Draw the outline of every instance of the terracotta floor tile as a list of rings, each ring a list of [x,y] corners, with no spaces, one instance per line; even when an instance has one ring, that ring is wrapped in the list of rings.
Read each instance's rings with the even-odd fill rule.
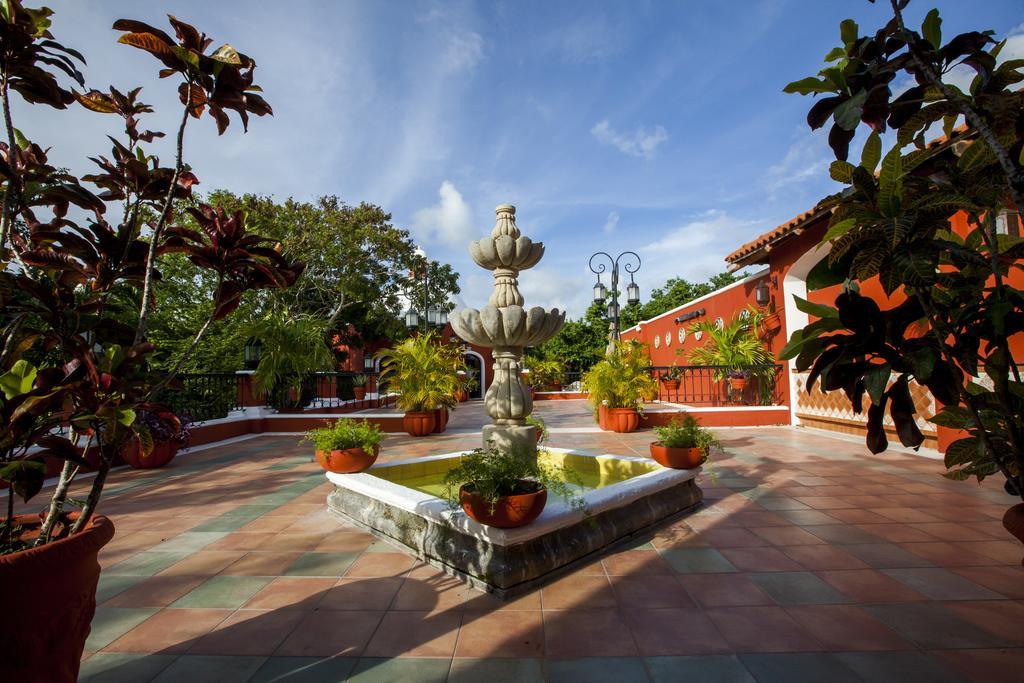
[[[797,624],[781,607],[767,606],[752,606],[748,607],[726,607],[710,609],[706,612],[735,652],[795,652],[819,650],[823,649],[819,642]]]
[[[596,609],[592,610],[544,610],[545,653],[549,657],[633,656],[637,654],[637,648],[632,638],[628,636],[630,632],[622,613],[616,609]]]
[[[602,561],[605,570],[609,576],[619,576],[673,574],[672,569],[661,557],[656,550],[626,550],[604,557]]]
[[[164,609],[131,630],[106,647],[103,651],[118,652],[162,653],[185,653],[199,637],[209,632],[231,614],[233,610],[213,609]]]
[[[1017,646],[1024,645],[1024,631],[1021,627],[1024,619],[1024,603],[1004,600],[994,601],[972,601],[948,602],[943,605],[970,622]]]
[[[300,578],[278,577],[253,596],[243,607],[247,609],[285,609],[310,610],[314,609],[327,592],[336,583],[336,579],[328,578]]]
[[[325,537],[316,548],[317,551],[362,552],[377,540],[372,535],[359,532],[338,532],[329,534]]]
[[[953,650],[933,652],[935,656],[975,683],[1020,683],[1021,673],[1024,669],[1024,650],[988,649],[976,650]]]
[[[800,527],[791,525],[792,526],[782,526],[755,528],[750,530],[755,534],[775,546],[789,546],[823,544],[823,540]]]
[[[276,537],[276,534],[267,532],[262,533],[235,531],[207,546],[207,550],[255,550],[266,544]]]
[[[157,575],[143,580],[104,603],[104,607],[165,607],[201,584],[205,581],[207,577],[197,576],[163,576]]]
[[[823,644],[826,649],[839,651],[843,650],[860,651],[912,649],[913,645],[887,626],[855,606],[849,605],[807,605],[786,607],[786,613]]]
[[[873,569],[822,571],[817,574],[837,589],[857,602],[864,603],[911,602],[927,600],[925,596],[893,578]]]
[[[220,623],[214,630],[199,639],[190,649],[188,654],[221,655],[270,655],[306,616],[303,612],[295,610],[239,610]]]
[[[283,552],[259,551],[250,551],[224,569],[221,574],[226,575],[249,576],[277,576],[282,574],[303,554],[301,551]]]
[[[970,550],[968,544],[962,543],[932,542],[928,543],[899,543],[901,547],[941,567],[978,566],[987,566],[999,563],[998,561],[988,556]]]
[[[979,541],[959,544],[964,549],[977,554],[989,557],[1001,564],[1020,566],[1024,557],[1021,544],[1015,540],[1008,540]]]
[[[1014,599],[1024,599],[1024,569],[1012,566],[994,566],[990,567],[963,567],[951,569],[954,573],[964,577],[977,584],[995,591],[1006,597]]]
[[[241,532],[271,533],[276,535],[291,524],[293,520],[285,517],[270,517],[265,516],[259,517],[237,529],[236,531]]]
[[[910,507],[895,507],[891,508],[877,507],[872,511],[882,516],[897,522],[907,523],[922,522],[929,522],[940,521],[938,518],[918,508]]]
[[[302,621],[281,644],[275,652],[275,656],[302,657],[330,657],[334,656],[355,657],[363,653],[367,644],[381,622],[382,613],[361,611],[319,611],[305,614]]]
[[[680,581],[693,599],[703,607],[767,605],[771,605],[775,602],[758,586],[753,582],[748,574],[693,574],[679,577]]]
[[[890,522],[881,524],[859,524],[858,528],[882,540],[894,543],[911,542],[934,542],[938,539],[917,528],[916,525],[910,525]]]
[[[736,567],[741,571],[756,572],[794,571],[801,570],[801,566],[774,547],[764,547],[762,548],[736,548],[724,549],[720,552]]]
[[[730,651],[729,645],[709,618],[700,609],[686,608],[670,608],[666,609],[627,609],[623,611],[641,655],[646,656],[661,656],[711,654]]]
[[[415,558],[404,553],[392,552],[375,552],[361,554],[344,574],[344,578],[363,577],[395,577],[405,575],[416,563]]]
[[[391,605],[390,610],[435,611],[460,611],[473,589],[457,579],[430,568],[432,571],[428,574],[421,573],[415,577],[411,574],[406,577]]]
[[[286,533],[282,531],[266,542],[260,549],[270,551],[311,551],[324,540],[326,534],[304,533]]]
[[[213,576],[221,572],[225,568],[243,556],[246,551],[232,550],[228,551],[208,550],[199,550],[180,561],[159,572],[159,576]]]
[[[582,576],[570,575],[544,586],[541,591],[543,609],[564,609],[577,608],[584,609],[612,607],[617,604],[608,578],[603,576]]]
[[[461,614],[448,612],[422,612],[406,611],[386,613],[364,652],[365,657],[452,657],[455,649],[462,618]],[[343,612],[325,612],[325,614],[346,614]]]
[[[455,657],[543,657],[544,637],[542,613],[538,611],[499,611],[494,613],[468,614],[463,621],[455,652]]]
[[[405,579],[393,577],[378,577],[376,578],[345,578],[339,579],[336,585],[329,589],[317,607],[318,610],[346,610],[383,611],[388,609]]]
[[[865,563],[852,555],[832,545],[818,544],[786,547],[780,548],[783,553],[807,569],[817,570],[863,569],[868,567]]]
[[[528,610],[540,610],[542,607],[541,592],[538,588],[527,593],[509,600],[503,600],[491,594],[478,591],[473,591],[468,595],[463,607],[468,612],[475,612],[484,611],[488,612],[499,611]]]
[[[610,578],[613,591],[620,607],[625,609],[634,608],[684,607],[691,607],[695,606],[692,600],[682,584],[673,576],[614,576]]]
[[[718,548],[763,546],[767,545],[767,541],[744,528],[726,527],[718,527],[704,530],[698,534],[698,538],[710,546]]]

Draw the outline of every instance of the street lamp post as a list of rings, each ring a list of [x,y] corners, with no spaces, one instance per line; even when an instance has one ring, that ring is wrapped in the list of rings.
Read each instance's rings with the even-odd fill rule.
[[[641,259],[635,252],[625,251],[614,257],[604,251],[599,251],[591,256],[588,265],[591,271],[597,275],[597,281],[593,288],[593,301],[602,306],[605,302],[605,298],[609,299],[606,310],[607,316],[610,320],[609,343],[606,351],[610,354],[620,339],[620,309],[618,301],[619,293],[618,289],[620,261],[623,269],[630,277],[630,281],[626,289],[627,297],[627,303],[631,305],[640,302],[639,287],[633,279],[633,274],[638,271],[641,265]],[[611,290],[607,290],[601,280],[601,274],[609,270],[610,265]],[[607,259],[607,266],[600,257]],[[635,258],[635,264],[631,261]]]
[[[429,304],[429,283],[430,261],[426,259],[426,254],[418,248],[416,253],[424,259],[424,266],[422,271],[423,289],[423,305],[422,312],[416,311],[410,297],[410,306],[404,315],[406,327],[411,331],[420,328],[425,333],[431,326],[444,327],[448,321],[448,314],[442,306],[434,306]],[[412,273],[413,279],[418,279],[418,272],[414,269]]]

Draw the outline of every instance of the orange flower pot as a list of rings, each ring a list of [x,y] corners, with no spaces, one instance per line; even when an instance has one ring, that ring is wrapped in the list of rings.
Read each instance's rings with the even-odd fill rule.
[[[144,454],[140,443],[136,441],[130,441],[122,448],[121,455],[125,462],[134,469],[153,469],[162,467],[170,462],[175,456],[179,449],[179,444],[171,441],[154,443],[152,450],[148,455]]]
[[[447,408],[443,407],[434,410],[433,412],[435,416],[435,425],[432,433],[443,433],[446,429],[449,417],[449,412]]]
[[[608,407],[602,403],[598,408],[598,424],[600,429],[607,431],[611,429],[608,420]]]
[[[354,400],[363,401],[365,398],[367,391],[365,386],[353,386],[352,389]]]
[[[523,526],[535,520],[541,513],[545,506],[547,498],[547,490],[542,488],[538,490],[499,498],[493,506],[478,495],[463,485],[459,491],[460,502],[464,511],[471,519],[487,526],[502,528],[513,528]],[[531,485],[536,486],[533,482],[523,482],[524,488]]]
[[[408,434],[418,437],[425,436],[433,432],[435,428],[437,416],[432,410],[425,412],[406,412],[403,416],[403,428]]]
[[[635,431],[639,426],[640,418],[638,411],[633,408],[609,408],[607,421],[612,431],[619,433],[629,433]]]
[[[699,448],[674,448],[665,446],[660,442],[653,442],[649,445],[651,457],[663,467],[675,469],[692,469],[700,466],[704,458],[704,451]]]
[[[378,456],[379,447],[375,448],[370,452],[366,452],[362,447],[327,451],[316,450],[316,458],[318,462],[325,471],[337,473],[357,473],[367,469],[373,465]]]

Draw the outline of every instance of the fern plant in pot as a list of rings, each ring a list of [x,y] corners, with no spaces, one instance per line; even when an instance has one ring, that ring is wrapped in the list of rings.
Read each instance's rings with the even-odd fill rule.
[[[766,381],[775,374],[775,359],[766,347],[758,331],[764,320],[765,311],[750,306],[747,316],[738,315],[720,326],[713,321],[702,321],[692,326],[692,332],[701,332],[707,339],[702,346],[691,351],[689,361],[695,365],[713,367],[712,376],[714,380],[726,383],[734,396],[740,396],[745,389],[750,378],[755,378]]]
[[[602,428],[622,433],[631,432],[638,428],[640,420],[640,411],[643,401],[655,399],[658,394],[658,381],[651,375],[649,358],[645,346],[636,340],[618,343],[610,354],[584,374],[582,381],[584,389],[600,420],[602,411],[606,413],[605,424]]]
[[[379,446],[385,435],[381,431],[379,427],[365,420],[357,421],[340,417],[333,424],[307,432],[305,440],[314,444],[316,459],[324,470],[336,473],[357,473],[367,469],[373,465],[379,455]]]
[[[684,414],[681,419],[678,418],[668,425],[654,428],[659,440],[650,444],[651,457],[663,467],[677,469],[690,469],[698,467],[708,459],[711,447],[721,448],[721,443],[712,432],[702,427],[692,415]]]
[[[138,440],[130,440],[121,451],[122,457],[128,465],[134,469],[156,469],[168,464],[176,455],[179,449],[187,445],[191,436],[190,421],[187,415],[176,415],[173,411],[145,409],[137,411],[132,429],[139,436]]]
[[[391,390],[397,391],[396,405],[405,412],[403,419],[403,427],[411,436],[424,436],[443,428],[442,419],[446,418],[446,411],[456,406],[455,394],[458,384],[457,369],[452,359],[457,351],[439,342],[435,333],[427,332],[409,338],[397,346],[381,351],[382,365],[380,380],[388,383]]]
[[[334,358],[326,343],[328,322],[324,319],[308,315],[293,315],[284,311],[272,311],[252,325],[249,330],[250,335],[262,341],[262,354],[254,376],[255,386],[267,396],[268,404],[281,412],[301,412],[316,395],[316,373],[332,369]]]

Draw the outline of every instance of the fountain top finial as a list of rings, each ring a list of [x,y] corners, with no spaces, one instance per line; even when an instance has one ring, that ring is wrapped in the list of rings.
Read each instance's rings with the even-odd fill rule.
[[[496,239],[504,235],[506,235],[514,239],[518,239],[522,235],[515,222],[515,207],[510,204],[500,204],[494,209],[497,217],[495,225],[490,235]]]

